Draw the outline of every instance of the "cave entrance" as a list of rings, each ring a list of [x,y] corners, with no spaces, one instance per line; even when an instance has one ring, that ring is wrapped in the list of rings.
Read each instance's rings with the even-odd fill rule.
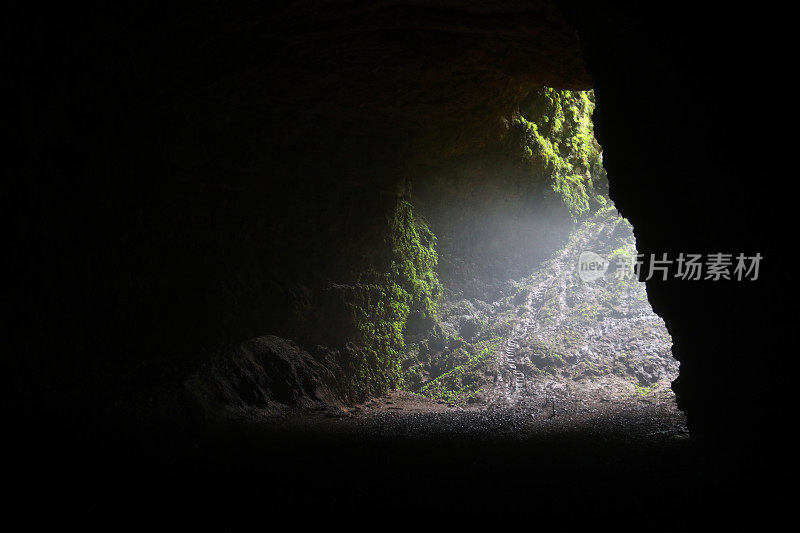
[[[485,152],[457,158],[426,173],[414,183],[412,199],[418,225],[437,236],[438,273],[443,289],[436,316],[428,321],[408,321],[400,389],[456,409],[492,409],[513,406],[546,416],[577,416],[621,408],[656,406],[655,414],[680,419],[670,382],[677,377],[678,364],[671,354],[672,340],[662,319],[651,309],[644,284],[638,278],[636,242],[631,224],[621,216],[609,198],[601,148],[594,137],[591,117],[595,104],[593,91],[562,91],[544,87],[533,90],[509,119],[504,141]]]

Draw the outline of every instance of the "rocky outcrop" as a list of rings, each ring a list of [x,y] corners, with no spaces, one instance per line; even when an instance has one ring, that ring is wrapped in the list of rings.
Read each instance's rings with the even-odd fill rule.
[[[516,350],[517,365],[528,374],[536,375],[544,371],[577,380],[613,375],[625,378],[643,387],[671,381],[677,376],[678,365],[671,352],[672,340],[661,318],[654,313],[647,299],[646,286],[635,277],[632,268],[636,258],[635,241],[630,224],[618,215],[613,205],[599,210],[572,231],[568,244],[531,276],[522,292],[529,295],[526,304],[529,325]],[[603,275],[593,279],[580,271],[582,255],[588,253],[595,254],[605,265]]]
[[[335,388],[336,377],[330,367],[321,363],[290,341],[273,336],[267,336],[249,340],[215,355],[185,381],[184,388],[205,417],[216,418],[234,415],[281,413],[290,408],[317,409],[334,409],[342,405],[342,400]]]

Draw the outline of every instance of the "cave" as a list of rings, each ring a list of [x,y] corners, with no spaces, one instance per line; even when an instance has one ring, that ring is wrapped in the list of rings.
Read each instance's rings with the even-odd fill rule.
[[[557,519],[598,524],[614,517],[676,528],[700,519],[734,524],[748,514],[770,521],[786,510],[781,485],[792,471],[793,324],[791,126],[795,112],[788,84],[788,16],[765,6],[717,8],[686,3],[648,6],[560,0],[289,2],[279,8],[256,2],[134,3],[10,8],[7,119],[11,139],[3,196],[7,275],[4,311],[14,513],[30,525],[113,524],[124,529],[169,524],[277,526],[285,516],[310,524],[357,523],[348,512],[408,518],[408,523],[469,520],[477,507],[535,525]],[[609,339],[587,298],[607,297],[613,283],[580,281],[572,266],[585,248],[622,259],[621,248],[641,258],[629,289],[639,307],[607,305],[619,329],[609,355],[636,381],[625,398],[640,412],[669,403],[670,432],[646,416],[633,436],[619,414],[571,419],[565,392],[554,392],[552,376],[605,377],[586,337]],[[759,258],[759,269],[718,276],[680,277],[677,262],[651,276],[660,259],[691,255]],[[543,315],[552,301],[567,302],[557,322],[578,327],[579,340],[545,326]],[[561,249],[569,264],[557,267],[564,290],[549,293],[548,260]],[[497,390],[524,390],[498,400],[472,378],[481,371]],[[423,398],[434,406],[429,413],[403,417],[396,412]],[[538,344],[518,332],[517,323],[541,335]],[[382,415],[358,424],[376,404]],[[621,354],[620,343],[634,343],[638,352]],[[662,355],[642,359],[645,344]]]

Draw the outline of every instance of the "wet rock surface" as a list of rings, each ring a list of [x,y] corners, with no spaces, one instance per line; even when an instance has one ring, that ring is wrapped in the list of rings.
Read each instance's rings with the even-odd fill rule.
[[[478,299],[459,298],[452,293],[442,306],[439,322],[428,335],[409,339],[410,348],[404,362],[409,390],[434,398],[465,405],[499,406],[534,400],[556,387],[578,390],[591,389],[595,381],[608,377],[627,384],[628,393],[658,389],[668,390],[677,374],[678,364],[671,354],[672,340],[662,320],[651,310],[644,284],[634,277],[635,241],[630,225],[610,206],[599,210],[572,231],[565,245],[526,277],[498,283],[499,298],[491,303]],[[588,250],[605,260],[606,275],[594,280],[583,280],[578,272],[580,255]]]

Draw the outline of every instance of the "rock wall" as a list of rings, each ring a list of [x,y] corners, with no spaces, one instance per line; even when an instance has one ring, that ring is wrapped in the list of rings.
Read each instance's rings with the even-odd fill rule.
[[[775,372],[773,355],[780,359],[786,352],[785,332],[792,320],[787,303],[791,268],[785,249],[788,212],[775,204],[775,193],[788,183],[779,161],[762,155],[782,150],[781,136],[750,134],[757,131],[784,132],[781,120],[768,113],[750,113],[748,90],[754,80],[775,80],[775,65],[780,62],[780,33],[757,43],[740,40],[737,28],[773,26],[771,13],[732,10],[723,14],[704,8],[653,12],[598,8],[575,2],[570,12],[580,33],[599,104],[595,117],[596,133],[605,150],[611,195],[621,212],[634,226],[639,251],[647,254],[726,253],[764,256],[760,277],[757,282],[649,280],[646,287],[654,310],[663,317],[674,341],[673,353],[682,365],[674,389],[695,438],[719,449],[751,450],[740,466],[750,461],[760,464],[767,456],[759,451],[762,446],[779,447],[774,435],[783,418],[782,371]],[[728,385],[743,387],[743,395],[723,392]],[[772,409],[753,397],[767,399]]]
[[[410,336],[403,364],[405,371],[404,387],[422,395],[460,405],[475,404],[507,406],[511,402],[534,402],[534,392],[558,382],[580,387],[607,377],[618,378],[629,393],[660,388],[669,394],[670,383],[678,374],[678,362],[671,356],[672,340],[661,318],[653,312],[648,301],[644,283],[638,281],[632,270],[636,255],[635,241],[630,224],[619,216],[612,204],[597,210],[578,224],[568,224],[572,229],[565,245],[551,252],[545,261],[522,263],[517,268],[528,269],[524,275],[499,282],[489,296],[471,296],[462,291],[447,291],[435,327],[428,332]],[[607,269],[598,276],[584,279],[578,269],[583,252],[597,253]],[[509,345],[513,346],[514,372],[518,373],[523,386],[510,392],[503,383],[514,379],[503,356]]]

